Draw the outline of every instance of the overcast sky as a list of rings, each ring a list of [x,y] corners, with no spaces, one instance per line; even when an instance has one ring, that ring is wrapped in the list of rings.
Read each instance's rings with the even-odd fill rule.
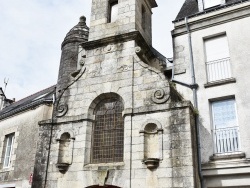
[[[11,99],[14,98],[18,100],[50,86],[56,84],[61,52],[60,46],[66,34],[73,26],[77,24],[80,16],[84,14],[87,18],[87,26],[89,24],[91,5],[91,0],[9,0],[5,1],[1,0],[0,6],[0,87],[4,88],[4,78],[10,79],[6,91],[6,96]],[[157,0],[158,8],[153,9],[153,46],[164,55],[167,57],[172,57],[172,41],[170,32],[173,28],[172,22],[175,18],[182,5],[185,0]]]

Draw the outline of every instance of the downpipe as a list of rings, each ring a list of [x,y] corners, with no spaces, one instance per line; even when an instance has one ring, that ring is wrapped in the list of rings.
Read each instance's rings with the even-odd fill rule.
[[[197,143],[197,149],[198,167],[198,172],[200,180],[201,186],[201,188],[204,188],[204,181],[202,173],[201,162],[201,157],[200,134],[199,119],[199,115],[197,114],[195,114],[196,135]],[[191,74],[192,84],[190,85],[197,85],[195,75],[194,65],[193,56],[192,42],[190,29],[188,23],[188,19],[189,18],[185,17],[185,24],[188,36],[189,52],[190,60]],[[193,94],[193,98],[194,108],[197,109],[198,109],[197,91],[198,88],[196,87],[192,87]]]

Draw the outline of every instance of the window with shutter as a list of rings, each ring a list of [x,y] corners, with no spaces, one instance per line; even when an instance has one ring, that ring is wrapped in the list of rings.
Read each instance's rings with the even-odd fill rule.
[[[228,44],[226,35],[221,35],[223,36],[219,36],[207,39],[204,41],[205,45],[206,61],[206,65],[208,82],[210,82],[222,80],[227,79],[232,77],[231,75],[231,71],[230,60]]]

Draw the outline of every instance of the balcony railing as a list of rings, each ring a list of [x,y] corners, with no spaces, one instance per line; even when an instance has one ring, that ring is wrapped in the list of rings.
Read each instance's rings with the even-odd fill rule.
[[[231,78],[231,73],[230,58],[228,57],[229,58],[225,58],[217,60],[206,62],[207,71],[207,75],[208,81],[209,82],[217,81],[229,78]]]
[[[239,139],[239,128],[237,127],[232,127],[228,128],[218,129],[213,130],[214,132],[214,145],[215,153],[219,154],[226,153],[230,153],[237,152],[240,150]]]

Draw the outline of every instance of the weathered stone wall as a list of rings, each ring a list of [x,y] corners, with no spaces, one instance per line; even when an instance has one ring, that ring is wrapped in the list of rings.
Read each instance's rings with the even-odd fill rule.
[[[195,187],[195,183],[196,179],[195,174],[196,165],[194,158],[195,154],[194,150],[191,119],[192,110],[190,104],[176,101],[176,96],[172,103],[171,100],[169,83],[162,72],[144,63],[135,53],[137,45],[135,39],[122,42],[112,42],[105,45],[96,46],[95,48],[86,50],[86,55],[85,64],[78,76],[72,78],[70,86],[60,99],[59,104],[67,106],[65,114],[56,118],[53,127],[52,142],[51,146],[47,179],[47,187],[62,188],[71,186],[76,187],[85,187],[106,184],[113,185],[125,188],[130,187]],[[100,100],[115,94],[121,96],[125,108],[123,112],[124,120],[124,161],[119,163],[91,164],[91,135],[94,120],[93,111]],[[159,142],[155,145],[159,146],[155,155],[160,161],[159,167],[155,170],[149,170],[143,162],[144,158],[145,138],[142,132],[147,123],[157,123]],[[58,140],[63,133],[69,133],[73,140],[72,158],[72,163],[65,173],[60,173],[58,167],[59,144]],[[41,129],[42,133],[40,138],[43,144],[37,153],[45,154],[47,145],[48,133],[47,127],[42,124]],[[42,184],[39,180],[33,186],[38,187]],[[42,174],[39,178],[44,182],[44,177]],[[38,165],[37,172],[43,172],[42,171]],[[38,154],[37,163],[42,157]],[[42,160],[47,158],[43,155]]]
[[[42,105],[34,109],[26,111],[16,115],[13,117],[0,120],[0,134],[1,140],[0,145],[1,161],[0,166],[1,164],[0,175],[0,186],[3,186],[7,184],[11,184],[18,188],[28,188],[32,186],[29,183],[29,179],[31,174],[33,174],[34,163],[36,151],[36,146],[38,138],[38,122],[42,120],[51,118],[52,107],[44,105]],[[3,157],[4,150],[3,152],[3,147],[5,136],[12,133],[16,134],[15,135],[12,152],[11,159],[11,164],[9,168],[3,168],[3,162],[4,156]]]
[[[196,166],[194,142],[194,134],[190,133],[194,130],[194,125],[191,124],[192,120],[190,114],[192,111],[188,103],[181,103],[164,112],[158,112],[147,114],[142,113],[134,114],[133,118],[129,114],[124,117],[125,126],[124,139],[124,161],[119,163],[94,164],[90,164],[91,133],[93,123],[83,117],[77,119],[69,118],[67,124],[62,122],[55,126],[51,148],[48,175],[47,187],[62,188],[71,186],[76,187],[85,187],[93,185],[104,184],[113,185],[125,188],[128,187],[143,187],[195,187],[196,179]],[[144,160],[144,136],[140,132],[146,123],[154,123],[158,122],[162,132],[158,135],[162,138],[160,144],[162,144],[158,151],[158,156],[160,159],[160,165],[156,170],[150,171],[142,161]],[[64,132],[68,132],[75,138],[72,163],[66,173],[60,173],[56,165],[58,162],[59,144],[57,140]],[[44,155],[48,153],[43,151]],[[132,146],[131,143],[131,135],[132,137]],[[42,184],[37,184],[37,187]],[[45,146],[47,143],[45,139]]]
[[[58,83],[59,88],[56,88],[59,90],[64,87],[69,83],[70,78],[70,74],[77,70],[77,64],[78,50],[79,42],[75,42],[73,43],[69,43],[64,46],[63,45],[61,59],[59,70]]]
[[[105,0],[93,0],[92,5],[90,29],[89,41],[101,39],[103,38],[126,33],[137,30],[141,32],[143,36],[150,46],[152,44],[151,17],[152,13],[151,10],[151,6],[148,1],[142,0],[133,1],[127,0],[119,0],[118,5],[118,18],[116,22],[108,23],[109,5],[109,1]],[[142,27],[142,18],[141,14],[142,10],[142,5],[144,5],[146,12],[146,27],[144,30]]]
[[[118,21],[108,24],[108,3],[113,1],[101,0],[92,0],[92,8],[89,41],[82,44],[86,55],[83,59],[84,64],[80,71],[70,78],[68,84],[57,93],[57,97],[53,122],[42,122],[40,128],[40,142],[36,160],[36,172],[37,182],[34,182],[33,187],[38,188],[45,183],[47,188],[87,187],[97,185],[111,185],[126,188],[132,188],[143,187],[148,188],[187,187],[191,188],[197,186],[196,167],[195,141],[193,131],[195,131],[192,119],[192,108],[190,103],[181,101],[181,97],[169,83],[163,72],[165,63],[151,48],[151,8],[155,6],[155,1],[136,0],[118,0]],[[123,158],[121,162],[93,164],[91,160],[92,133],[95,122],[94,110],[100,101],[113,96],[120,97],[124,107],[122,114],[124,122],[124,142]],[[67,164],[60,163],[61,157],[60,139],[65,132],[69,137],[67,145]],[[146,28],[142,28],[142,5],[145,9]],[[47,173],[39,163],[41,160],[43,164],[48,164]],[[50,148],[48,160],[43,154],[47,154],[47,147]],[[53,127],[52,134],[48,130],[52,123]],[[49,139],[51,135],[51,145],[48,147]],[[73,153],[70,158],[68,149]],[[151,131],[150,126],[155,127]],[[147,134],[152,134],[149,138]]]

